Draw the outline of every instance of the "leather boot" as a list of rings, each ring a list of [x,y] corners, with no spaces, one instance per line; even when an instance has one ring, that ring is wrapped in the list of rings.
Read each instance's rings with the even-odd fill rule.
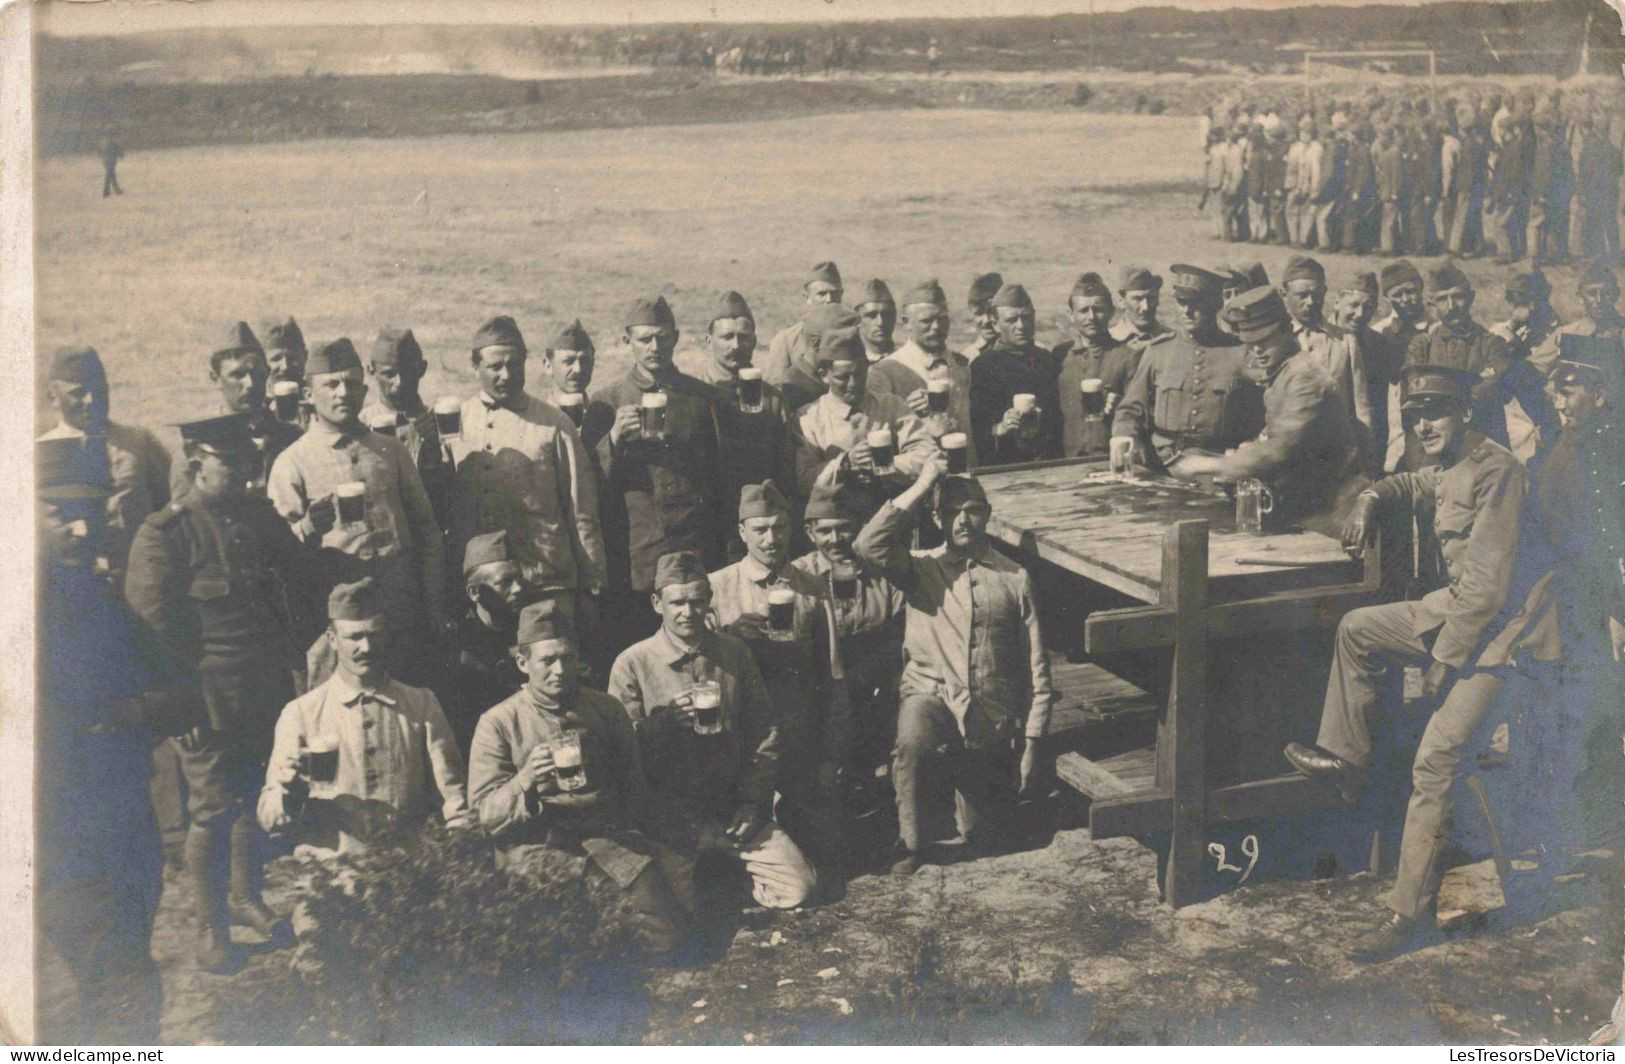
[[[279,916],[265,904],[261,895],[262,869],[260,842],[261,831],[248,815],[242,815],[233,822],[230,838],[230,888],[227,907],[231,922],[250,928],[267,939],[273,949],[289,948],[293,943],[294,937],[288,920]]]
[[[1435,909],[1430,905],[1415,917],[1408,917],[1392,912],[1379,928],[1360,937],[1350,949],[1350,958],[1360,964],[1380,963],[1420,947],[1437,936]]]
[[[240,957],[230,938],[226,904],[228,831],[218,825],[202,826],[194,823],[188,832],[185,847],[185,858],[187,877],[194,896],[200,929],[200,936],[196,957],[200,968],[213,974],[226,974],[236,970],[240,963]]]

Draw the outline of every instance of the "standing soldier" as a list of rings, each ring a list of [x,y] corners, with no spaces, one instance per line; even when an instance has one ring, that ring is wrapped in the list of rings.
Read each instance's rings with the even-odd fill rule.
[[[1306,256],[1294,256],[1288,263],[1282,277],[1280,290],[1299,349],[1320,365],[1343,401],[1347,414],[1361,428],[1360,444],[1371,437],[1374,423],[1363,356],[1352,334],[1325,320],[1324,307],[1327,290],[1324,267],[1316,260]],[[1364,460],[1369,462],[1370,457],[1361,446]]]
[[[104,137],[100,149],[101,160],[104,168],[104,183],[102,193],[103,198],[107,198],[111,193],[121,195],[123,191],[118,182],[116,171],[118,163],[124,155],[123,148],[109,135]]]
[[[1504,394],[1510,398],[1503,408],[1507,424],[1509,449],[1527,466],[1554,444],[1562,425],[1543,384],[1558,354],[1560,322],[1550,303],[1551,286],[1539,267],[1510,277],[1504,290],[1510,313],[1509,319],[1490,326],[1490,331],[1507,342],[1511,362],[1502,380]]]
[[[1136,453],[1146,466],[1179,475],[1180,460],[1188,454],[1217,454],[1257,435],[1263,420],[1258,390],[1244,375],[1244,350],[1234,337],[1218,329],[1222,278],[1197,266],[1175,265],[1173,292],[1185,325],[1181,334],[1146,351],[1113,414],[1110,447],[1113,468],[1126,469]]]
[[[1439,142],[1439,201],[1436,219],[1436,232],[1440,248],[1449,253],[1459,255],[1459,250],[1451,247],[1451,238],[1456,212],[1465,194],[1465,175],[1462,164],[1463,138],[1457,114],[1457,108],[1447,105],[1444,110]]]
[[[915,416],[926,420],[933,417],[931,390],[946,383],[948,390],[946,417],[935,422],[944,432],[966,432],[970,424],[970,363],[964,356],[949,349],[947,342],[950,325],[946,294],[933,278],[904,293],[900,321],[908,338],[901,347],[871,367],[868,379],[869,390],[902,398]],[[967,448],[967,463],[975,465],[974,449]]]
[[[506,529],[472,536],[465,547],[463,558],[463,584],[466,598],[456,634],[457,657],[447,677],[448,704],[443,707],[460,751],[467,751],[480,715],[517,691],[525,679],[514,660],[515,633],[521,608],[534,598],[533,588],[526,582],[521,560],[511,551]]]
[[[377,398],[362,409],[362,421],[376,432],[394,436],[405,445],[417,468],[441,529],[447,528],[449,523],[452,467],[441,440],[434,414],[420,396],[419,388],[428,364],[411,329],[384,328],[377,334],[369,353],[367,369],[379,389]]]
[[[1003,285],[1002,277],[997,271],[979,275],[973,279],[967,294],[967,317],[974,334],[972,341],[963,350],[964,358],[972,362],[997,339],[996,317],[990,301]]]
[[[292,673],[300,660],[294,635],[304,626],[303,586],[309,579],[309,557],[264,497],[247,492],[248,476],[259,458],[243,415],[228,415],[180,425],[192,478],[188,495],[145,521],[132,547],[125,595],[178,674],[194,678],[208,716],[179,740],[189,792],[190,827],[185,846],[186,869],[202,931],[198,964],[211,973],[232,970],[239,961],[228,934],[230,922],[245,924],[280,946],[289,943],[289,927],[260,899],[261,835],[249,810],[268,761],[277,710],[293,696]]]
[[[1223,239],[1230,242],[1244,241],[1248,238],[1247,195],[1247,173],[1246,168],[1248,127],[1239,123],[1230,128],[1228,144],[1224,150],[1220,192],[1223,215]]]
[[[481,391],[461,404],[461,438],[450,446],[456,463],[452,492],[451,540],[456,555],[475,534],[502,529],[509,532],[511,547],[527,569],[527,581],[540,592],[570,595],[585,621],[606,587],[605,547],[599,524],[598,487],[574,422],[560,410],[525,391],[528,350],[514,319],[501,315],[482,324],[471,341],[471,360]]]
[[[1524,533],[1528,476],[1513,456],[1469,425],[1477,375],[1454,367],[1407,365],[1405,406],[1433,466],[1383,479],[1361,495],[1344,528],[1343,541],[1356,555],[1373,538],[1381,511],[1432,501],[1435,528],[1449,574],[1449,584],[1417,600],[1354,609],[1340,623],[1317,744],[1289,743],[1285,756],[1301,773],[1337,786],[1347,801],[1357,802],[1369,777],[1372,737],[1384,711],[1381,676],[1399,664],[1424,666],[1423,697],[1434,708],[1416,753],[1396,881],[1387,901],[1392,914],[1380,929],[1361,939],[1351,952],[1357,962],[1376,962],[1397,955],[1434,931],[1440,856],[1447,841],[1451,792],[1477,739],[1487,741],[1480,727],[1499,695],[1515,655],[1550,661],[1559,653],[1548,558],[1537,532]]]
[[[1620,231],[1618,214],[1622,161],[1621,150],[1610,138],[1606,118],[1589,109],[1581,117],[1574,151],[1576,192],[1571,233],[1571,245],[1576,253],[1605,264],[1612,264],[1619,257]]]
[[[1569,215],[1573,184],[1573,174],[1569,150],[1560,116],[1549,105],[1544,105],[1535,115],[1530,186],[1530,211],[1526,244],[1536,264],[1559,264],[1568,258]]]
[[[775,334],[761,365],[765,380],[789,393],[788,385],[803,384],[815,375],[803,335],[804,321],[799,321]],[[842,302],[843,286],[838,268],[834,262],[824,261],[813,266],[802,286],[804,304],[803,319],[813,308]]]
[[[1158,315],[1163,278],[1144,266],[1125,265],[1120,272],[1116,320],[1110,329],[1113,338],[1137,348],[1142,355],[1149,346],[1173,335],[1174,330],[1159,320]]]
[[[894,333],[898,317],[897,307],[891,292],[885,282],[878,279],[870,279],[859,285],[851,305],[859,320],[859,333],[871,364],[879,362],[895,349]]]
[[[1376,195],[1381,206],[1379,229],[1380,233],[1380,250],[1385,255],[1399,254],[1403,248],[1404,201],[1408,194],[1407,183],[1410,176],[1407,172],[1404,148],[1395,126],[1388,124],[1381,131],[1377,146],[1372,154],[1375,176]]]
[[[306,344],[299,326],[291,316],[284,321],[271,321],[263,323],[259,331],[269,371],[268,387],[287,380],[299,386],[303,384],[308,353]]]
[[[1525,254],[1526,223],[1529,215],[1532,171],[1534,160],[1534,143],[1533,126],[1526,117],[1509,124],[1506,139],[1500,147],[1493,172],[1490,198],[1493,217],[1493,235],[1499,247],[1497,264],[1504,265],[1520,260]]]
[[[1292,196],[1294,225],[1293,244],[1301,248],[1315,247],[1315,219],[1316,215],[1315,196],[1322,179],[1325,149],[1313,117],[1306,113],[1299,121],[1299,141],[1301,149],[1296,181],[1293,187]]]
[[[793,416],[782,393],[756,373],[754,385],[740,380],[740,371],[752,368],[756,339],[754,317],[745,298],[733,290],[723,294],[708,325],[707,340],[711,359],[696,376],[717,390],[722,488],[735,506],[744,486],[770,480],[789,485],[795,482],[795,456],[790,427]],[[726,556],[734,561],[745,556],[745,546],[738,536],[736,523],[729,533]]]
[[[1245,165],[1245,181],[1247,193],[1248,227],[1249,240],[1254,243],[1268,242],[1272,190],[1271,181],[1271,149],[1265,130],[1255,125],[1248,135],[1248,146]]]
[[[1278,120],[1269,130],[1271,148],[1269,242],[1285,246],[1291,243],[1288,216],[1288,198],[1295,179],[1289,159],[1293,149],[1299,146],[1294,142],[1290,142],[1289,130]]]
[[[1381,361],[1391,368],[1388,403],[1387,444],[1382,467],[1389,472],[1395,471],[1406,451],[1405,433],[1400,415],[1400,368],[1404,365],[1410,344],[1415,337],[1427,331],[1430,325],[1422,275],[1410,262],[1402,259],[1382,267],[1379,277],[1379,287],[1389,306],[1389,313],[1374,322],[1371,328],[1387,341],[1388,349]]]
[[[1605,262],[1590,264],[1580,276],[1577,287],[1584,314],[1584,319],[1562,328],[1562,333],[1620,339],[1625,333],[1625,316],[1618,310],[1621,288],[1616,274]]]
[[[608,614],[622,625],[613,647],[624,647],[648,634],[659,619],[642,607],[654,590],[655,564],[663,554],[693,549],[714,569],[724,555],[726,502],[722,494],[720,419],[716,389],[677,370],[672,358],[679,336],[672,311],[663,296],[636,300],[624,313],[624,340],[633,359],[627,372],[598,391],[593,398],[615,410],[615,420],[597,446],[604,475],[603,503],[606,551],[610,564]],[[646,429],[641,409],[663,412],[648,415]]]
[[[1006,463],[1061,457],[1062,423],[1057,378],[1058,368],[1052,352],[1034,343],[1035,317],[1033,303],[1022,285],[1006,283],[992,299],[997,316],[998,340],[971,368],[971,428],[978,454],[985,464]]]
[[[360,358],[349,338],[317,344],[307,361],[303,392],[312,409],[312,419],[303,436],[280,456],[272,470],[268,488],[271,501],[303,543],[325,547],[344,555],[344,563],[311,593],[313,602],[346,575],[364,574],[375,577],[396,633],[393,651],[400,655],[399,671],[415,675],[429,666],[424,656],[449,633],[442,535],[415,463],[400,440],[371,432],[359,421],[366,390]],[[359,484],[361,520],[338,521],[338,492]]]
[[[245,322],[237,322],[231,330],[225,345],[210,353],[210,380],[220,389],[222,413],[244,414],[249,434],[260,454],[259,469],[251,479],[251,489],[264,495],[270,470],[278,456],[302,434],[297,426],[277,420],[268,405],[266,388],[269,372],[262,347]],[[182,474],[174,491],[175,495],[183,494],[185,478]],[[189,467],[183,466],[180,471],[183,475]]]
[[[1076,281],[1069,296],[1068,305],[1075,338],[1064,341],[1053,350],[1059,367],[1057,392],[1062,414],[1062,453],[1063,457],[1107,455],[1110,419],[1136,370],[1143,350],[1115,340],[1110,331],[1113,302],[1110,290],[1097,273],[1087,272]],[[1094,382],[1089,393],[1100,408],[1086,407],[1085,382]]]
[[[1484,204],[1488,191],[1488,159],[1491,148],[1487,127],[1464,106],[1458,113],[1461,148],[1458,165],[1459,173],[1454,219],[1450,227],[1449,254],[1470,257],[1484,253]]]
[[[1346,178],[1347,152],[1346,136],[1335,136],[1323,130],[1317,141],[1322,148],[1314,175],[1316,179],[1310,199],[1313,209],[1313,230],[1315,245],[1325,253],[1338,251],[1337,213],[1343,201]]]

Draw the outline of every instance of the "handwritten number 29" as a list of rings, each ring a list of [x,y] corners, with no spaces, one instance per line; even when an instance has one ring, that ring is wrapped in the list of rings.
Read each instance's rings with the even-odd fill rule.
[[[1215,842],[1209,843],[1207,849],[1210,855],[1216,858],[1218,872],[1237,872],[1241,873],[1237,886],[1244,884],[1256,866],[1260,853],[1257,836],[1249,834],[1243,838],[1240,847],[1241,852],[1248,861],[1245,868],[1227,863],[1227,850],[1223,843]]]

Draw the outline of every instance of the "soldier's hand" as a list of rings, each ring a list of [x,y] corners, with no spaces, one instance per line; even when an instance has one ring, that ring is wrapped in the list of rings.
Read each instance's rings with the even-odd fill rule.
[[[994,436],[1004,436],[1019,432],[1023,425],[1023,416],[1013,408],[1009,408],[1004,414],[1000,421],[992,429]],[[1037,413],[1036,407],[1034,413]]]
[[[869,473],[875,469],[871,448],[866,441],[860,441],[846,452],[847,465],[855,471]]]
[[[1109,459],[1112,472],[1117,473],[1128,473],[1133,465],[1136,448],[1136,440],[1130,436],[1112,436],[1109,442]]]
[[[925,418],[930,412],[929,392],[924,388],[919,388],[908,394],[905,400],[910,412],[918,417]]]
[[[295,750],[287,753],[275,764],[271,767],[273,780],[284,787],[291,785],[300,777],[301,763],[301,751]]]
[[[555,764],[550,746],[545,743],[539,743],[532,749],[519,773],[526,789],[534,789],[541,793],[552,793],[558,790],[554,774]]]
[[[334,527],[336,520],[336,506],[332,496],[325,496],[312,502],[308,510],[308,516],[313,530],[319,535],[323,535]]]
[[[188,753],[195,753],[202,747],[208,730],[206,727],[200,726],[191,729],[175,738],[176,743],[184,751]]]
[[[1377,529],[1376,520],[1379,502],[1375,495],[1363,494],[1357,499],[1344,524],[1341,534],[1341,543],[1346,552],[1353,558],[1363,557],[1365,548],[1375,540]]]
[[[1031,786],[1037,763],[1037,743],[1030,738],[1025,740],[1025,744],[1020,760],[1018,778],[1018,796],[1026,796]]]
[[[936,453],[932,453],[923,461],[916,479],[916,484],[927,490],[936,485],[946,474],[947,467],[941,455]]]
[[[1455,676],[1455,668],[1443,662],[1434,660],[1423,676],[1423,701],[1431,705],[1438,703]]]
[[[691,727],[695,717],[695,711],[691,694],[686,692],[676,696],[670,707],[670,719],[685,727]]]
[[[724,833],[728,842],[735,847],[741,847],[749,842],[755,835],[762,825],[762,819],[756,806],[752,804],[742,804],[737,807],[729,827]]]
[[[641,417],[637,406],[628,405],[618,408],[609,433],[612,445],[618,446],[641,438]]]

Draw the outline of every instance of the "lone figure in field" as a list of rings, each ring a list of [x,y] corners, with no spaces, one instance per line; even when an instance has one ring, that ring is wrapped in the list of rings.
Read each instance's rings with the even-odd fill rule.
[[[104,169],[104,183],[101,195],[105,198],[114,193],[122,195],[123,191],[118,182],[116,172],[117,164],[125,152],[111,136],[105,136],[101,143],[100,152]]]

